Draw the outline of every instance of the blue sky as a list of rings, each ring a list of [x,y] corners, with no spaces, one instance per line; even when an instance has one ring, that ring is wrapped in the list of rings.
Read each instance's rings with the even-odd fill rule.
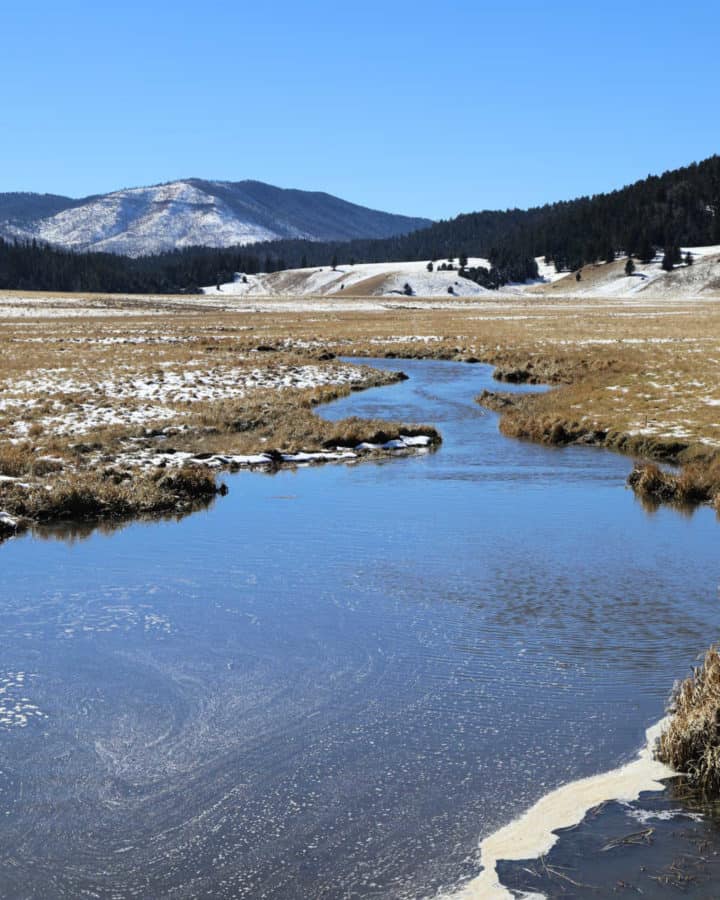
[[[604,190],[720,152],[718,33],[720,16],[715,3],[615,2],[443,2],[264,2],[126,0],[122,3],[35,0],[27,4],[5,2],[0,13],[2,100],[0,104],[0,191],[35,190],[76,196],[191,176],[233,180],[254,178],[282,186],[326,191],[364,205],[410,214],[444,217],[475,209],[530,205]]]

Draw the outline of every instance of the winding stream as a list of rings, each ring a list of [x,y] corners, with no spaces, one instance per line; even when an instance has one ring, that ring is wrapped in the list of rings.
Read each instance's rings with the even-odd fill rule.
[[[560,785],[634,759],[649,725],[661,718],[670,686],[719,632],[717,525],[709,509],[687,518],[667,508],[648,515],[624,486],[630,459],[589,448],[553,449],[506,439],[497,432],[497,417],[472,402],[484,387],[496,386],[489,367],[431,361],[381,360],[376,364],[408,372],[410,381],[350,396],[323,409],[325,417],[374,416],[437,424],[445,441],[437,453],[373,463],[225,477],[231,493],[208,510],[176,523],[135,524],[111,535],[95,532],[82,542],[20,538],[0,548],[2,615],[0,619],[0,896],[10,898],[393,898],[430,896],[470,879],[478,870],[478,842]]]

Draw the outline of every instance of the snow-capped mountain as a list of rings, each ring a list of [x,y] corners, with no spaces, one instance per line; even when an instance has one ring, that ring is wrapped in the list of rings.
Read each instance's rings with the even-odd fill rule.
[[[324,193],[279,188],[256,181],[228,182],[189,179],[148,187],[127,189],[77,200],[50,195],[24,194],[0,194],[0,237],[34,239],[70,249],[100,251],[137,256],[196,245],[223,247],[276,239],[343,240],[355,238],[386,237],[406,233],[430,224],[429,220],[390,214],[361,207]]]

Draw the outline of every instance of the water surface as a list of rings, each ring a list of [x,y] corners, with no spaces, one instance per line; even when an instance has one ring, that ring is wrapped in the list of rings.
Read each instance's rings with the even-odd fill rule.
[[[707,509],[686,518],[667,508],[648,515],[624,486],[630,460],[592,448],[546,448],[501,437],[495,416],[472,402],[492,381],[489,367],[430,361],[381,361],[412,376],[402,384],[352,395],[323,409],[325,416],[363,415],[435,423],[445,438],[440,451],[418,457],[227,477],[230,495],[180,523],[135,524],[109,536],[96,533],[80,542],[23,538],[0,547],[2,614],[0,621],[0,897],[357,898],[427,896],[476,872],[478,841],[562,782],[611,768],[635,755],[647,726],[661,716],[670,686],[718,633],[716,522]]]

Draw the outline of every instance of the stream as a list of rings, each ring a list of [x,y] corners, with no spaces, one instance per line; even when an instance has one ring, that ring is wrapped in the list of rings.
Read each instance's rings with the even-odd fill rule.
[[[410,375],[408,381],[351,395],[320,410],[328,419],[354,415],[436,424],[444,438],[438,451],[382,461],[223,476],[230,495],[180,522],[139,523],[79,538],[71,528],[19,538],[0,547],[0,896],[4,898],[421,898],[449,890],[477,874],[479,841],[564,782],[610,769],[636,756],[648,726],[662,717],[672,684],[719,633],[717,526],[712,510],[647,512],[624,485],[632,460],[596,448],[539,446],[502,437],[494,415],[473,402],[483,388],[497,389],[490,366],[419,360],[362,360]]]

